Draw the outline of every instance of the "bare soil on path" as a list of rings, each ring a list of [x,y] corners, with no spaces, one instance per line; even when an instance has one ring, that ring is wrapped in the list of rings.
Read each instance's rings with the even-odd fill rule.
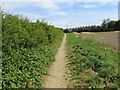
[[[60,47],[59,48],[55,58],[55,60],[53,64],[49,69],[49,74],[46,78],[45,84],[45,88],[66,88],[65,72],[66,68],[65,70],[66,63],[65,58],[65,48],[66,38],[66,34],[65,34],[62,42]]]

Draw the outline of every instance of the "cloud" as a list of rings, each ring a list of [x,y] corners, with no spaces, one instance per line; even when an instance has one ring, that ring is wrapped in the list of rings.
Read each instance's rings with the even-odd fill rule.
[[[6,3],[2,3],[2,9],[6,11],[13,10],[17,8],[23,7],[29,5],[28,3],[24,3],[12,2],[4,2]]]
[[[84,2],[118,2],[120,0],[79,0],[77,1]]]
[[[72,8],[74,9],[74,5],[76,5],[76,2],[58,3],[60,2],[44,2],[30,3],[26,3],[22,2],[24,3],[7,3],[6,5],[6,9],[11,9],[15,11],[16,10],[18,9],[16,8],[21,8],[17,10],[19,10],[22,10],[21,11],[25,9],[25,7],[30,8],[28,7],[32,7],[31,6],[36,8],[37,6],[37,13],[41,12],[39,11],[45,10],[45,13],[39,14],[35,14],[34,10],[33,12],[30,11],[22,12],[19,11],[19,13],[18,12],[18,11],[16,13],[19,14],[21,14],[26,17],[30,18],[30,20],[34,21],[38,19],[43,19],[43,18],[47,20],[49,24],[50,23],[58,27],[61,27],[66,28],[68,24],[68,27],[73,27],[83,25],[99,24],[103,21],[101,20],[108,18],[116,20],[117,18],[117,10],[113,10],[114,8],[107,11],[101,10],[103,11],[82,11],[82,9],[78,12],[76,12],[76,10],[69,10],[68,3],[71,9]],[[107,2],[103,2],[97,3],[98,4],[86,2],[85,5],[81,5],[81,7],[88,8],[95,8],[103,5],[104,6],[111,3]],[[67,10],[63,8],[66,8],[66,6],[68,11],[65,11]],[[53,20],[53,19],[57,18],[57,20]],[[54,17],[56,18],[52,18],[53,17]],[[99,0],[101,1],[103,0]],[[30,13],[28,12],[32,12]]]
[[[27,2],[29,3],[25,2],[26,3],[22,2],[4,2],[2,3],[1,4],[3,9],[6,10],[13,10],[19,8],[23,8],[25,6],[30,6],[39,7],[43,9],[50,10],[59,10],[59,8],[60,8],[56,2],[31,2],[33,3]]]
[[[58,4],[59,3],[53,2],[45,2],[31,3],[25,3],[11,2],[5,2],[7,3],[3,3],[2,6],[3,10],[8,11],[8,12],[19,8],[23,8],[25,5],[25,7],[28,6],[39,7],[46,10],[47,11],[51,14],[58,15],[67,15],[67,13],[62,11],[59,11],[60,7]]]
[[[96,8],[98,6],[96,5],[91,5],[87,4],[89,5],[80,5],[80,7],[87,8]]]
[[[104,6],[110,5],[111,6],[117,6],[118,4],[118,2],[97,2],[96,4],[96,2],[92,4],[90,3],[92,2],[84,2],[85,5],[80,5],[80,7],[87,8],[94,8]]]
[[[55,2],[40,2],[36,4],[33,6],[41,7],[41,8],[49,10],[49,9],[52,10],[58,10],[59,8],[58,4]]]
[[[118,2],[100,2],[102,3],[97,3],[101,6],[105,6],[109,4],[110,5],[114,6],[118,5]]]
[[[40,3],[33,5],[44,9],[45,9],[52,15],[67,15],[67,13],[59,10],[61,8],[58,4],[57,2],[38,2]]]
[[[50,15],[67,15],[67,13],[63,11],[60,11],[61,7],[59,6],[57,2],[40,2],[34,5],[35,6],[45,9],[49,12]]]
[[[65,28],[70,22],[70,20],[68,19],[60,19],[56,20],[48,21],[53,25],[54,25],[58,27],[62,27]]]
[[[68,2],[68,6],[71,7],[76,3],[74,2]]]
[[[19,2],[5,2],[1,3],[1,4],[3,8],[3,9],[8,10],[8,9],[13,10],[19,8],[23,8],[25,6],[30,6],[39,7],[43,9],[50,10],[58,10],[59,8],[58,4],[55,2],[34,2],[36,3],[32,2],[33,3],[27,2],[29,3],[25,2],[26,3],[22,2],[21,3]]]
[[[81,13],[79,12],[75,14],[74,12],[74,17],[78,17],[79,15],[79,18],[77,19],[74,18],[76,21],[77,22],[76,25],[77,26],[79,22],[79,26],[82,25],[98,25],[102,23],[103,19],[111,18],[109,19],[113,20],[117,20],[118,19],[117,16],[117,10],[112,10],[108,11],[100,11],[102,12],[97,11],[87,12],[82,13],[81,11]],[[74,22],[74,21],[75,20],[71,21]]]
[[[118,2],[120,0],[98,0],[100,1],[96,0],[58,0],[60,1],[56,0],[16,0],[18,1],[14,0],[1,0],[0,2]]]
[[[37,14],[24,12],[19,12],[19,15],[23,15],[21,16],[29,18],[31,21],[36,21],[38,19],[43,19],[48,16],[44,16]]]
[[[52,13],[50,14],[57,15],[67,15],[67,13],[62,11],[52,11],[54,12],[50,11]]]

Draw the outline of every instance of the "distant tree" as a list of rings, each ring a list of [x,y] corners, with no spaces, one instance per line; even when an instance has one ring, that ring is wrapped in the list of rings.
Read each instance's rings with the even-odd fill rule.
[[[115,29],[120,30],[120,21],[116,21],[115,24]]]
[[[111,21],[108,23],[108,27],[110,30],[114,30],[115,29],[115,25],[116,21]]]
[[[36,22],[36,23],[40,23],[39,18]]]
[[[108,29],[108,24],[110,21],[110,19],[108,18],[106,19],[104,19],[101,25],[103,30],[103,31],[107,31]]]
[[[98,25],[82,26],[80,26],[73,28],[65,29],[64,32],[102,32],[111,31],[120,30],[120,21],[112,21],[108,18],[106,19],[104,19],[101,25],[98,26]]]
[[[106,19],[104,19],[101,25],[102,27],[107,28],[108,24],[110,21],[110,19],[108,18]]]
[[[66,33],[69,33],[70,32],[69,29],[64,29],[65,34]]]

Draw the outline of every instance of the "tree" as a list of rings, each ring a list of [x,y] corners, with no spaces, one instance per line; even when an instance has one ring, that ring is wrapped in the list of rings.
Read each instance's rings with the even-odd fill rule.
[[[104,19],[102,24],[101,25],[101,26],[106,27],[107,27],[109,22],[110,22],[110,19],[108,18],[106,19]]]
[[[116,21],[118,22],[115,22],[115,29],[120,30],[120,21]]]
[[[111,21],[108,23],[108,27],[110,30],[114,30],[115,29],[115,25],[116,21]]]

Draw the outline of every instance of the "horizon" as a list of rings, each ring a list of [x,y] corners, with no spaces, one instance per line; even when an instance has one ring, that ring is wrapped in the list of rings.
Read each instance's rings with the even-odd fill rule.
[[[54,27],[65,28],[70,28],[82,26],[100,25],[104,19],[110,18],[110,20],[118,20],[118,2],[4,2],[4,4],[2,6],[4,12],[12,13],[13,14],[22,15],[23,17],[27,17],[30,21],[34,22],[39,19],[40,21],[43,20],[44,20],[49,23],[48,24],[56,26]]]

